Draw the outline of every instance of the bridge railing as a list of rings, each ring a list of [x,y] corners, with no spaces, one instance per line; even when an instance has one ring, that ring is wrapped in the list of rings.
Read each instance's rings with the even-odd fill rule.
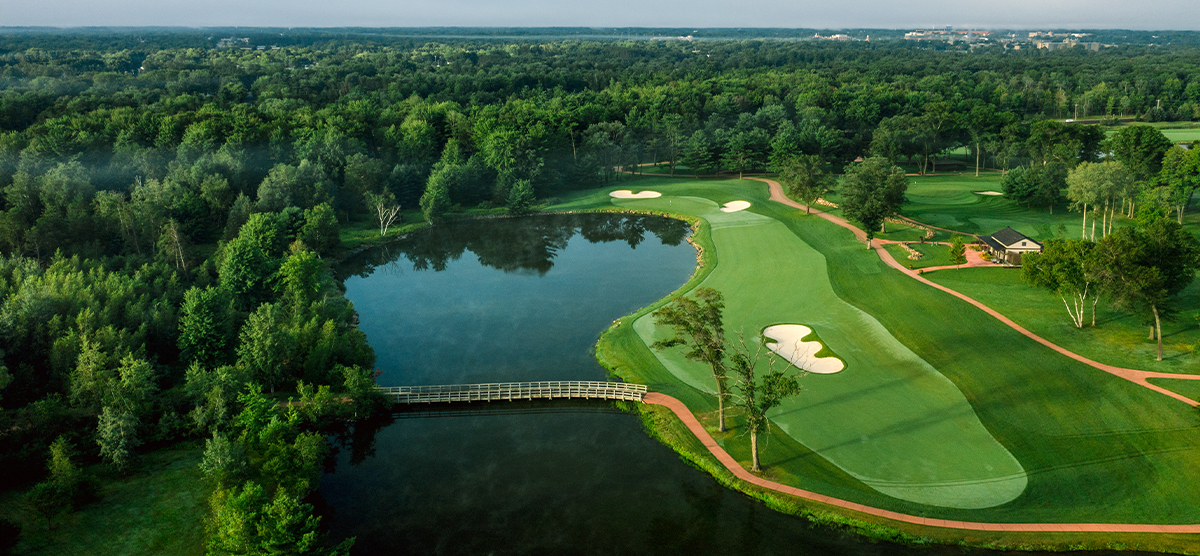
[[[418,386],[376,387],[378,391],[390,397],[397,403],[408,404],[419,403],[531,400],[536,399],[595,399],[641,401],[647,392],[646,385],[612,382],[585,381],[541,381],[537,382],[518,382]]]

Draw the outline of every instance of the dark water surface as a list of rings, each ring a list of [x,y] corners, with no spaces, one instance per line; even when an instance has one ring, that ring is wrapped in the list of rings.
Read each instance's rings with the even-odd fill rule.
[[[338,453],[336,469],[322,478],[320,491],[332,536],[357,536],[356,554],[961,554],[957,547],[913,548],[865,540],[770,510],[757,501],[727,489],[645,434],[638,419],[604,402],[529,402],[463,405],[402,412],[361,425]],[[685,282],[695,266],[695,250],[684,241],[688,230],[683,223],[659,218],[609,215],[579,215],[479,221],[440,226],[350,260],[339,270],[383,371],[380,385],[409,385],[536,380],[605,380],[606,374],[590,353],[599,333],[615,319],[665,296]]]

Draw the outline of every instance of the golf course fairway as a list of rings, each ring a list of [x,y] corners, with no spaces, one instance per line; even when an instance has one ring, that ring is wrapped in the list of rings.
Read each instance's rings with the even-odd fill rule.
[[[845,371],[829,375],[808,374],[802,381],[804,391],[770,412],[769,417],[783,432],[871,488],[892,497],[921,504],[951,508],[978,509],[1002,505],[1020,496],[1027,486],[1026,472],[1016,458],[989,433],[957,386],[896,339],[877,319],[840,299],[832,288],[824,256],[800,239],[782,221],[750,211],[722,212],[718,203],[701,197],[665,195],[654,199],[612,199],[614,205],[630,209],[666,211],[697,216],[708,221],[719,264],[701,285],[723,292],[725,300],[725,326],[732,342],[742,330],[749,345],[759,341],[758,331],[775,324],[803,322],[817,332],[824,344],[846,363]],[[679,349],[654,353],[660,362],[679,380],[696,389],[712,394],[716,388],[707,365],[686,360]],[[634,330],[647,345],[671,335],[670,329],[658,327],[649,313],[634,322]]]

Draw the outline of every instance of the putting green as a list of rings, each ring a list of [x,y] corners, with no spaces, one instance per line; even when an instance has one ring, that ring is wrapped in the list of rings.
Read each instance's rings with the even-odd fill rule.
[[[804,391],[770,413],[771,420],[787,434],[879,492],[903,500],[944,507],[970,509],[993,507],[1013,500],[1024,491],[1028,479],[1020,463],[985,428],[969,403],[953,383],[891,335],[876,319],[840,299],[831,287],[824,257],[777,220],[749,211],[722,213],[717,203],[700,197],[667,196],[649,200],[612,200],[617,206],[647,210],[664,210],[695,215],[710,222],[718,265],[703,284],[724,293],[726,326],[733,340],[738,330],[757,331],[776,323],[803,322],[815,329],[827,346],[846,362],[845,371],[830,375],[809,374],[802,381]],[[684,359],[680,350],[654,353],[660,362],[680,381],[711,394],[715,388],[707,366]],[[636,320],[633,327],[647,345],[670,334],[668,329],[656,327],[651,314]],[[879,273],[877,265],[862,270]]]

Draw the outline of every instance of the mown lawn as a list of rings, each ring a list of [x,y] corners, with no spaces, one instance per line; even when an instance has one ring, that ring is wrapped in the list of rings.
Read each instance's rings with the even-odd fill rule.
[[[994,195],[979,195],[979,191],[1000,191],[1000,172],[988,172],[977,178],[973,175],[934,175],[910,178],[910,186],[906,195],[908,202],[901,207],[901,214],[920,222],[971,234],[991,234],[1007,226],[1035,239],[1047,239],[1062,234],[1071,235],[1079,232],[1082,214],[1069,212],[1065,203],[1055,207],[1053,213],[1044,208],[1030,208]]]
[[[945,266],[953,264],[949,255],[949,246],[929,243],[910,243],[910,247],[924,255],[921,259],[913,260],[909,259],[909,254],[901,246],[894,244],[885,245],[887,249],[895,259],[909,268],[918,269],[939,266]]]
[[[755,306],[731,303],[727,314],[765,314],[804,302],[791,299],[810,295],[815,281],[826,280],[836,297],[871,316],[892,337],[951,382],[992,437],[1014,455],[1028,475],[1028,485],[1017,499],[993,508],[958,509],[908,502],[882,494],[820,454],[830,446],[803,444],[777,432],[767,444],[764,458],[770,474],[797,486],[880,507],[916,514],[973,521],[1120,522],[1190,523],[1200,522],[1200,485],[1193,475],[1195,447],[1200,443],[1200,416],[1185,404],[1081,364],[1037,344],[970,305],[887,268],[844,229],[766,200],[766,186],[756,182],[648,179],[624,181],[606,189],[573,195],[563,206],[579,209],[613,206],[606,194],[611,189],[654,189],[675,197],[702,197],[719,204],[736,199],[750,200],[757,214],[782,224],[815,255],[790,253],[793,240],[775,230],[763,234],[756,224],[710,230],[702,227],[695,240],[707,249],[708,265],[685,289],[711,279],[730,299],[749,299],[758,287],[781,294],[761,297]],[[619,375],[677,396],[710,424],[715,403],[710,395],[677,379],[647,347],[632,325],[652,307],[622,320],[603,336],[596,355]],[[960,416],[932,410],[921,420],[902,421],[885,429],[865,427],[892,422],[886,413],[907,403],[902,399],[871,405],[860,419],[814,418],[801,426],[854,432],[920,439],[925,428]],[[820,329],[821,337],[844,359],[854,351],[885,351],[870,332],[840,339]],[[824,260],[824,278],[790,271],[789,258],[805,261]],[[864,383],[846,398],[827,402],[839,406],[889,387],[887,382]],[[720,439],[736,459],[747,460],[746,437],[735,433]],[[803,397],[818,398],[817,383],[806,377]],[[960,450],[964,447],[949,437],[942,442],[943,451]],[[745,317],[744,330],[758,331],[757,320]],[[796,315],[800,324],[813,315]],[[743,234],[740,239],[721,231]]]
[[[1097,326],[1092,327],[1089,307],[1083,329],[1075,328],[1071,323],[1062,299],[1048,290],[1034,288],[1023,281],[1020,268],[974,268],[955,270],[941,270],[926,274],[926,278],[972,297],[995,309],[1035,333],[1063,347],[1097,361],[1122,367],[1161,372],[1200,373],[1200,359],[1191,352],[1200,340],[1200,328],[1195,317],[1200,309],[1200,282],[1195,282],[1177,297],[1181,312],[1177,319],[1163,323],[1164,361],[1156,361],[1156,343],[1149,339],[1149,325],[1130,313],[1116,311],[1104,300],[1097,304],[1096,319]]]
[[[24,510],[20,492],[9,492],[0,497],[0,516],[21,523],[23,529],[21,541],[12,552],[16,555],[79,556],[196,555],[204,554],[205,527],[208,489],[201,480],[197,467],[203,450],[195,446],[165,449],[145,454],[136,469],[126,475],[116,475],[102,465],[92,466],[85,471],[99,476],[103,482],[100,499],[54,521],[51,530],[44,519],[31,516]]]

